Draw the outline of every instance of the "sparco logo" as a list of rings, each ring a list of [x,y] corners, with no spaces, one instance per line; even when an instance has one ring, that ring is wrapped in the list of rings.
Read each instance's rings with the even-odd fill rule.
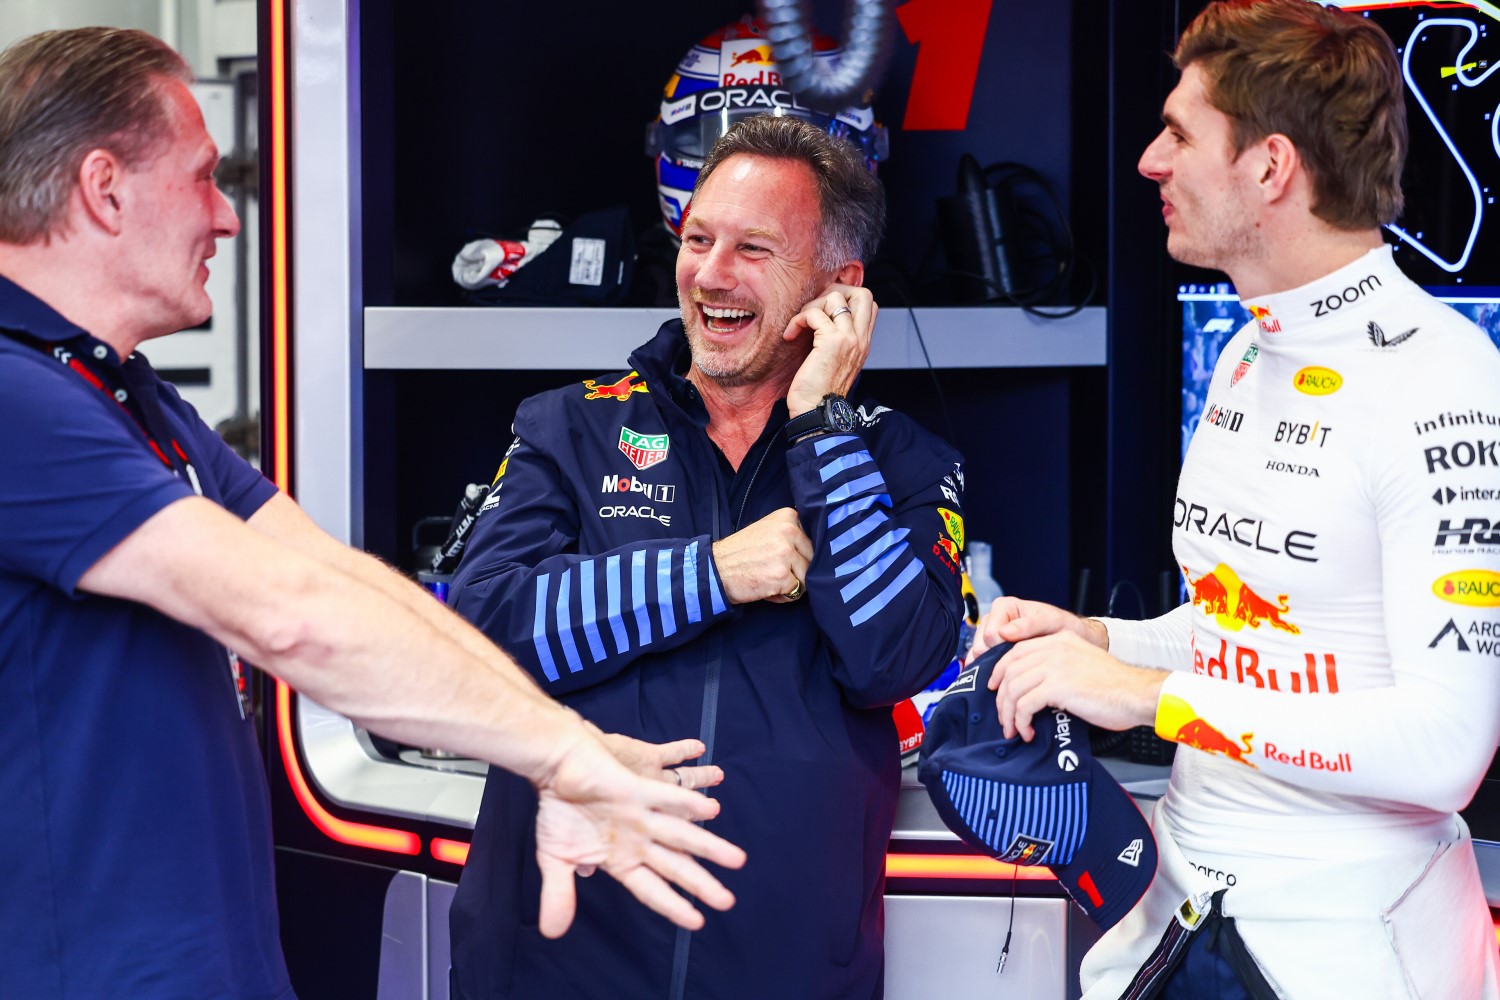
[[[1346,304],[1352,304],[1377,287],[1382,287],[1382,282],[1378,276],[1372,274],[1339,292],[1331,294],[1321,300],[1314,300],[1308,304],[1314,309],[1314,317],[1321,317],[1340,309]]]
[[[1243,412],[1228,409],[1214,402],[1204,413],[1203,422],[1213,426],[1237,433],[1240,429],[1243,419]]]
[[[1500,465],[1500,459],[1497,459],[1497,446],[1500,446],[1500,440],[1461,441],[1450,446],[1435,446],[1424,450],[1428,474],[1436,472],[1439,468],[1450,471],[1455,468],[1468,468],[1472,466],[1493,466]]]
[[[605,475],[601,488],[602,493],[641,493],[648,499],[660,502],[674,502],[676,486],[672,484],[654,484],[645,482],[635,477],[627,476]]]

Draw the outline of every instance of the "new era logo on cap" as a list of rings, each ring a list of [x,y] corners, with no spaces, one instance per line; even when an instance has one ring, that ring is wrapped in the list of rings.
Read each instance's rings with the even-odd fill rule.
[[[987,681],[994,664],[1010,647],[1004,644],[982,654],[936,706],[928,720],[918,773],[943,821],[969,845],[1006,863],[1048,866],[1080,907],[1104,930],[1112,926],[1136,904],[1154,877],[1157,860],[1155,842],[1145,819],[1127,793],[1091,755],[1086,724],[1055,708],[1036,714],[1034,740],[1004,739]]]

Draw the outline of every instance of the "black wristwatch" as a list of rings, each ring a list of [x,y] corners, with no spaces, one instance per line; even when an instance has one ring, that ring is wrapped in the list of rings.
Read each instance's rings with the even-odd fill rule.
[[[812,434],[829,432],[846,433],[852,431],[855,425],[855,415],[847,400],[841,395],[831,393],[824,396],[820,403],[811,410],[789,420],[784,429],[787,440],[792,443]]]

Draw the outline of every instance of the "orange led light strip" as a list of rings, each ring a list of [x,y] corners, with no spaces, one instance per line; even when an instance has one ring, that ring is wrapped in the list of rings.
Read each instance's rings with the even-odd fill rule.
[[[1039,866],[1020,866],[1003,863],[987,857],[971,855],[888,854],[886,861],[886,877],[893,878],[985,879],[1037,881],[1056,881],[1050,870]]]
[[[271,469],[273,482],[286,493],[291,494],[289,367],[289,222],[287,188],[287,132],[286,0],[274,0],[266,6],[269,13],[269,155],[271,343]],[[421,839],[416,833],[339,819],[319,802],[298,761],[292,723],[291,688],[277,679],[275,701],[278,742],[286,773],[296,800],[315,827],[336,842],[404,855],[421,854]]]
[[[288,778],[296,798],[313,824],[328,837],[341,843],[405,855],[421,854],[421,839],[415,833],[343,820],[330,813],[317,799],[303,774],[296,755],[292,730],[291,689],[279,679],[276,684],[278,739]]]
[[[462,866],[466,863],[471,848],[468,843],[441,838],[433,838],[430,845],[432,856],[438,860]]]
[[[270,112],[271,290],[272,441],[273,481],[290,494],[289,360],[288,269],[287,128],[285,25],[285,0],[274,0],[270,3],[269,60]]]

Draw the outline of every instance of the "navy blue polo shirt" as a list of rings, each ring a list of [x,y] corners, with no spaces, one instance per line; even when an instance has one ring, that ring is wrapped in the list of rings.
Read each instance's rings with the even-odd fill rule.
[[[0,278],[0,593],[0,974],[0,995],[20,997],[279,998],[293,995],[279,946],[268,793],[252,723],[242,718],[224,648],[203,634],[136,603],[89,595],[76,589],[82,574],[153,514],[196,491],[244,519],[274,495],[275,487],[233,453],[139,354],[126,360],[11,282]],[[150,425],[179,443],[195,473],[157,456],[130,405],[156,406]],[[66,362],[85,357],[102,390]],[[147,399],[118,402],[114,393],[126,384]]]

